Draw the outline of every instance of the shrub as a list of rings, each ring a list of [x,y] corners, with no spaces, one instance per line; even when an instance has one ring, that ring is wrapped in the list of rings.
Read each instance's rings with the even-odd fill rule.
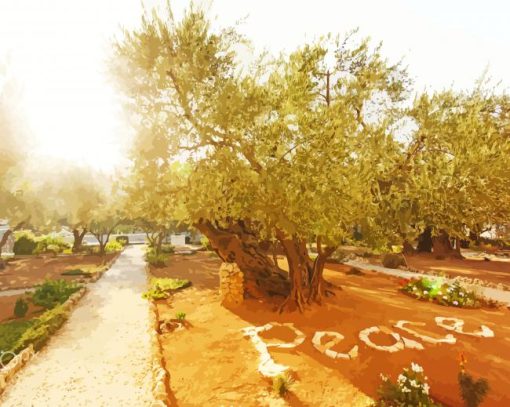
[[[392,406],[405,407],[409,406],[430,407],[441,406],[433,401],[429,395],[429,386],[426,381],[426,377],[424,376],[422,367],[411,362],[411,368],[404,368],[403,372],[398,376],[396,384],[387,377],[381,374],[382,383],[378,390],[379,398],[375,404],[377,406]]]
[[[28,304],[26,300],[21,297],[16,300],[16,302],[14,308],[14,314],[17,318],[21,318],[25,316],[28,310]]]
[[[211,246],[209,241],[207,237],[206,236],[202,236],[200,240],[200,242],[202,246],[205,250],[212,250],[212,246]]]
[[[70,276],[90,276],[91,274],[90,272],[82,270],[83,269],[69,269],[71,270],[67,270],[61,273],[61,275]]]
[[[441,305],[462,307],[469,308],[475,308],[481,305],[480,300],[473,291],[469,291],[463,288],[458,282],[450,283],[445,282],[441,279],[432,279],[422,278],[420,279],[410,281],[403,285],[402,290],[405,293],[418,299],[431,301]]]
[[[65,250],[70,249],[70,245],[66,242],[65,242],[63,238],[59,236],[46,235],[37,239],[37,243],[36,247],[34,251],[35,254],[48,253],[52,253],[57,254],[61,253]]]
[[[45,312],[40,317],[35,319],[33,325],[26,330],[25,330],[12,349],[13,353],[18,353],[31,344],[33,345],[36,351],[42,348],[43,345],[48,341],[49,337],[59,329],[68,318],[68,314],[62,306],[58,306],[53,309]]]
[[[176,315],[176,319],[180,322],[184,322],[186,318],[186,313],[182,312],[177,312]]]
[[[13,248],[13,252],[17,255],[29,255],[33,253],[37,245],[36,239],[34,234],[30,231],[20,231],[15,233],[15,242]]]
[[[164,267],[166,264],[167,259],[168,261],[168,254],[164,253],[156,254],[153,248],[148,248],[145,255],[145,260],[151,265],[155,267]]]
[[[149,300],[155,300],[164,299],[168,298],[171,292],[180,289],[185,288],[191,285],[191,282],[188,280],[184,280],[168,278],[152,278],[149,290],[144,293],[142,297]]]
[[[175,250],[175,248],[173,245],[169,244],[162,244],[161,247],[161,253],[169,254],[173,254]]]
[[[359,268],[355,267],[351,267],[346,273],[346,275],[351,275],[360,276],[365,274]]]
[[[120,242],[116,241],[110,241],[106,244],[105,249],[106,253],[109,253],[121,251],[124,247]]]
[[[116,242],[120,243],[123,246],[125,246],[129,244],[129,237],[126,235],[116,236]]]
[[[17,342],[22,335],[26,331],[35,324],[36,320],[34,319],[28,321],[18,320],[6,322],[0,324],[0,351],[9,352],[14,348]],[[8,354],[2,357],[2,363],[6,364],[12,357]]]
[[[272,386],[273,392],[277,395],[281,397],[284,397],[290,390],[294,382],[293,378],[288,374],[282,374],[275,376],[272,381]]]
[[[388,253],[383,256],[382,262],[384,267],[389,268],[395,269],[401,266],[405,266],[407,265],[405,259],[402,254],[392,253]]]
[[[32,295],[32,300],[34,304],[41,306],[47,309],[50,309],[65,302],[70,296],[81,288],[81,286],[73,282],[68,282],[65,280],[47,280],[41,286],[40,284]]]

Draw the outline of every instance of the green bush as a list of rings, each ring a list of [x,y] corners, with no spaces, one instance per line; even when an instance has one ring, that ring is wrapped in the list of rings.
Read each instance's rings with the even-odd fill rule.
[[[161,253],[169,254],[173,254],[175,250],[175,248],[173,245],[169,244],[162,244],[161,249]]]
[[[211,245],[210,244],[209,240],[206,236],[202,236],[200,240],[200,242],[202,246],[205,250],[213,250]]]
[[[110,241],[106,244],[105,249],[106,253],[109,253],[121,251],[124,247],[120,242],[116,241]]]
[[[125,246],[129,244],[129,237],[125,235],[121,235],[116,237],[116,241],[122,245],[123,246]]]
[[[186,318],[186,313],[182,312],[177,312],[176,315],[176,319],[180,322],[184,322]]]
[[[384,267],[389,268],[395,269],[401,266],[405,266],[407,265],[405,259],[402,254],[394,253],[388,253],[383,256],[382,262]]]
[[[432,279],[423,278],[416,280],[412,280],[403,285],[402,290],[405,293],[418,299],[431,301],[441,305],[450,306],[454,306],[464,308],[476,308],[481,306],[481,299],[476,296],[475,292],[466,290],[457,282],[449,283],[445,282],[441,279]]]
[[[58,306],[53,309],[47,311],[38,318],[35,319],[33,325],[23,332],[20,338],[16,342],[12,350],[14,353],[18,353],[31,344],[33,345],[36,351],[42,348],[43,345],[48,341],[49,337],[59,329],[68,318],[68,313],[62,306]]]
[[[69,269],[71,270],[67,270],[61,273],[61,275],[70,276],[90,276],[92,273],[85,271],[81,269]]]
[[[36,247],[33,254],[51,253],[58,254],[64,252],[64,250],[70,249],[70,245],[66,242],[65,242],[63,238],[59,236],[46,235],[36,239],[37,243]]]
[[[21,318],[25,316],[27,312],[29,307],[27,302],[24,298],[20,297],[16,301],[14,308],[14,314],[17,318]]]
[[[294,382],[293,378],[288,374],[281,374],[276,376],[272,380],[272,387],[273,391],[276,395],[280,397],[284,397],[290,390]]]
[[[15,242],[13,248],[13,252],[17,255],[29,255],[33,254],[33,253],[36,248],[37,244],[35,236],[31,231],[24,230],[24,231],[15,232]]]
[[[150,300],[155,300],[164,299],[168,298],[171,292],[180,289],[185,288],[191,285],[191,282],[188,280],[184,280],[168,278],[152,278],[149,289],[141,296],[144,298]]]
[[[429,386],[423,373],[423,369],[419,365],[412,363],[410,369],[404,368],[403,373],[398,376],[396,384],[387,377],[381,374],[382,383],[378,390],[379,399],[376,401],[375,406],[382,407],[390,406],[401,407],[415,406],[420,407],[432,407],[441,406],[431,399],[429,395]]]
[[[167,261],[169,256],[165,253],[156,254],[153,248],[148,248],[145,255],[145,260],[151,265],[155,267],[165,267]]]
[[[5,322],[0,324],[0,350],[5,352],[10,351],[14,348],[17,342],[22,335],[26,331],[36,323],[35,319],[26,321],[20,320]],[[5,365],[11,358],[5,360],[3,356],[2,361]]]
[[[35,305],[41,306],[47,309],[50,309],[65,302],[71,295],[79,290],[81,286],[73,282],[69,282],[62,279],[60,280],[46,280],[43,284],[39,285],[32,295],[32,300]]]

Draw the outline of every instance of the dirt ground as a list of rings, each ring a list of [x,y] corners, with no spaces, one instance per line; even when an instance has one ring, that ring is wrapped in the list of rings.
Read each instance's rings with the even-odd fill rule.
[[[12,319],[16,319],[14,316],[14,307],[17,299],[24,296],[22,295],[13,295],[11,296],[0,296],[0,323],[5,322]],[[28,304],[29,306],[27,313],[23,319],[27,320],[37,316],[41,314],[44,310],[44,308],[35,305],[29,302]]]
[[[398,282],[394,279],[369,272],[360,276],[346,275],[347,266],[331,265],[325,273],[327,280],[342,288],[322,305],[309,308],[303,315],[298,312],[278,314],[273,311],[281,298],[269,303],[254,299],[246,300],[242,307],[229,310],[219,304],[217,271],[221,262],[205,253],[199,253],[193,256],[173,256],[168,266],[155,272],[159,276],[190,279],[195,286],[178,293],[166,301],[159,301],[158,308],[161,319],[173,318],[176,312],[184,311],[191,326],[185,330],[162,335],[164,355],[169,372],[173,400],[180,406],[261,406],[265,405],[316,406],[368,406],[381,381],[379,374],[383,373],[395,380],[402,369],[414,362],[423,366],[434,398],[446,406],[462,406],[457,383],[460,352],[467,358],[467,371],[477,377],[481,376],[488,379],[491,389],[488,397],[482,407],[510,405],[510,338],[510,311],[503,309],[462,310],[418,301],[398,292]],[[472,331],[484,323],[494,331],[495,338],[477,338],[455,333],[458,343],[434,345],[423,343],[425,350],[406,349],[396,353],[381,352],[368,347],[357,338],[360,330],[376,325],[390,327],[400,319],[426,323],[425,327],[415,330],[440,338],[449,332],[435,325],[435,316],[456,317],[465,320],[465,331]],[[283,402],[270,396],[270,384],[257,373],[258,354],[250,341],[242,336],[241,328],[252,325],[262,325],[272,321],[294,323],[295,327],[306,334],[305,342],[294,349],[269,350],[275,362],[289,366],[296,374],[297,379],[289,396]],[[332,350],[346,352],[355,345],[359,345],[359,355],[357,359],[333,361],[312,347],[311,340],[316,330],[338,331],[346,338]],[[288,340],[292,337],[289,332],[267,332],[266,338]],[[370,338],[380,345],[392,344],[390,336],[374,335]],[[416,339],[410,335],[394,329],[409,338]]]
[[[102,257],[94,255],[75,255],[71,256],[46,257],[38,256],[34,256],[15,259],[9,261],[6,268],[0,271],[0,290],[31,287],[42,282],[46,279],[55,279],[78,280],[83,276],[62,276],[61,273],[69,269],[75,269],[83,267],[100,265],[103,261]],[[105,256],[105,261],[108,262],[118,255],[116,252]]]
[[[477,259],[453,259],[437,260],[431,255],[416,255],[412,256],[405,256],[409,266],[416,269],[427,271],[444,272],[452,276],[459,276],[488,281],[498,284],[499,283],[510,285],[510,261],[496,260],[484,261],[483,258]]]

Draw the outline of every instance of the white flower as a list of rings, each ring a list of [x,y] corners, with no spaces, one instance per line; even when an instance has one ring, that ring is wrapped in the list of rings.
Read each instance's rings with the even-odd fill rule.
[[[397,381],[398,383],[402,383],[406,381],[406,377],[403,375],[401,373],[398,377]]]
[[[425,289],[423,292],[424,295],[427,295],[428,293],[427,289],[426,291]]]
[[[463,292],[459,292],[459,294],[462,298],[464,295],[464,293]]]
[[[417,290],[417,287],[415,286],[413,286],[412,290],[415,291]]]
[[[414,380],[410,380],[410,384],[412,387],[416,387],[416,388],[420,387],[416,381]]]
[[[381,373],[380,376],[381,378],[385,383],[388,379],[388,377],[384,375]]]
[[[423,386],[423,392],[428,395],[429,394],[429,390],[430,388],[428,384],[426,382]]]
[[[445,300],[447,300],[448,297],[446,296],[441,297]]]
[[[401,388],[401,391],[404,393],[409,392],[410,394],[411,390],[406,387],[402,387],[404,388]]]
[[[453,301],[453,305],[457,306],[458,304],[458,302],[457,301]]]
[[[419,373],[423,372],[423,368],[419,365],[414,363],[413,361],[411,364],[411,368],[413,372]]]

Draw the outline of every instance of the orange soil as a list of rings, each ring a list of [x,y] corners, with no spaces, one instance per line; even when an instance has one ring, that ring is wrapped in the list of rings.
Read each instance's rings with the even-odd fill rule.
[[[83,276],[63,276],[60,274],[66,270],[79,268],[82,266],[96,266],[101,264],[104,260],[100,256],[92,255],[74,255],[72,256],[46,257],[39,256],[27,257],[11,260],[7,264],[6,268],[0,271],[0,289],[19,288],[31,287],[42,282],[46,279],[55,279],[76,280],[83,278]],[[119,254],[113,253],[106,255],[105,260],[108,262]]]
[[[510,284],[510,262],[506,261],[488,261],[472,259],[453,259],[437,260],[431,255],[416,255],[412,256],[405,256],[409,266],[416,269],[428,271],[444,272],[452,276],[459,276],[478,279],[488,281],[495,283]]]
[[[7,296],[0,296],[0,323],[5,322],[9,320],[18,319],[14,317],[14,307],[17,299],[24,296],[22,294],[21,295]],[[42,307],[36,306],[32,303],[28,302],[29,307],[27,313],[23,319],[30,319],[36,316],[41,313],[45,309]]]
[[[398,292],[398,285],[395,279],[369,272],[361,276],[344,275],[349,268],[341,265],[331,265],[325,273],[327,280],[344,289],[336,291],[336,296],[327,299],[322,306],[312,306],[302,314],[297,312],[278,314],[273,311],[281,299],[266,301],[247,299],[241,308],[228,310],[219,304],[217,271],[221,262],[202,253],[193,256],[173,256],[168,266],[154,272],[159,276],[190,279],[195,285],[157,304],[161,319],[173,318],[176,312],[184,311],[192,327],[185,330],[161,335],[165,359],[170,375],[170,384],[174,400],[181,406],[280,405],[303,406],[359,406],[368,405],[367,395],[374,397],[381,381],[378,374],[383,373],[395,380],[402,369],[414,362],[423,366],[428,377],[432,396],[447,406],[461,406],[457,382],[459,353],[463,352],[468,361],[467,370],[476,377],[481,376],[488,378],[491,388],[483,407],[510,405],[510,363],[510,313],[507,309],[491,310],[484,309],[472,310],[458,309],[417,301]],[[477,329],[481,323],[489,326],[495,333],[495,338],[477,338],[455,333],[458,343],[435,345],[424,343],[425,351],[407,349],[393,354],[370,349],[358,339],[359,331],[374,325],[390,327],[399,319],[427,323],[425,327],[415,330],[439,338],[448,332],[436,326],[434,320],[436,316],[455,317],[464,319],[466,331]],[[269,393],[270,384],[257,373],[258,354],[250,341],[242,336],[241,328],[252,325],[262,325],[272,321],[291,322],[306,335],[305,343],[294,349],[269,350],[275,362],[289,366],[296,374],[297,380],[284,404],[279,404]],[[312,345],[311,340],[316,330],[338,331],[346,338],[332,349],[345,353],[355,345],[359,345],[359,357],[351,361],[334,361],[317,351]],[[276,330],[262,335],[272,341],[276,338],[287,341],[290,333]],[[390,340],[382,335],[373,335],[370,339],[381,345],[391,344]],[[409,338],[416,338],[394,329]]]

